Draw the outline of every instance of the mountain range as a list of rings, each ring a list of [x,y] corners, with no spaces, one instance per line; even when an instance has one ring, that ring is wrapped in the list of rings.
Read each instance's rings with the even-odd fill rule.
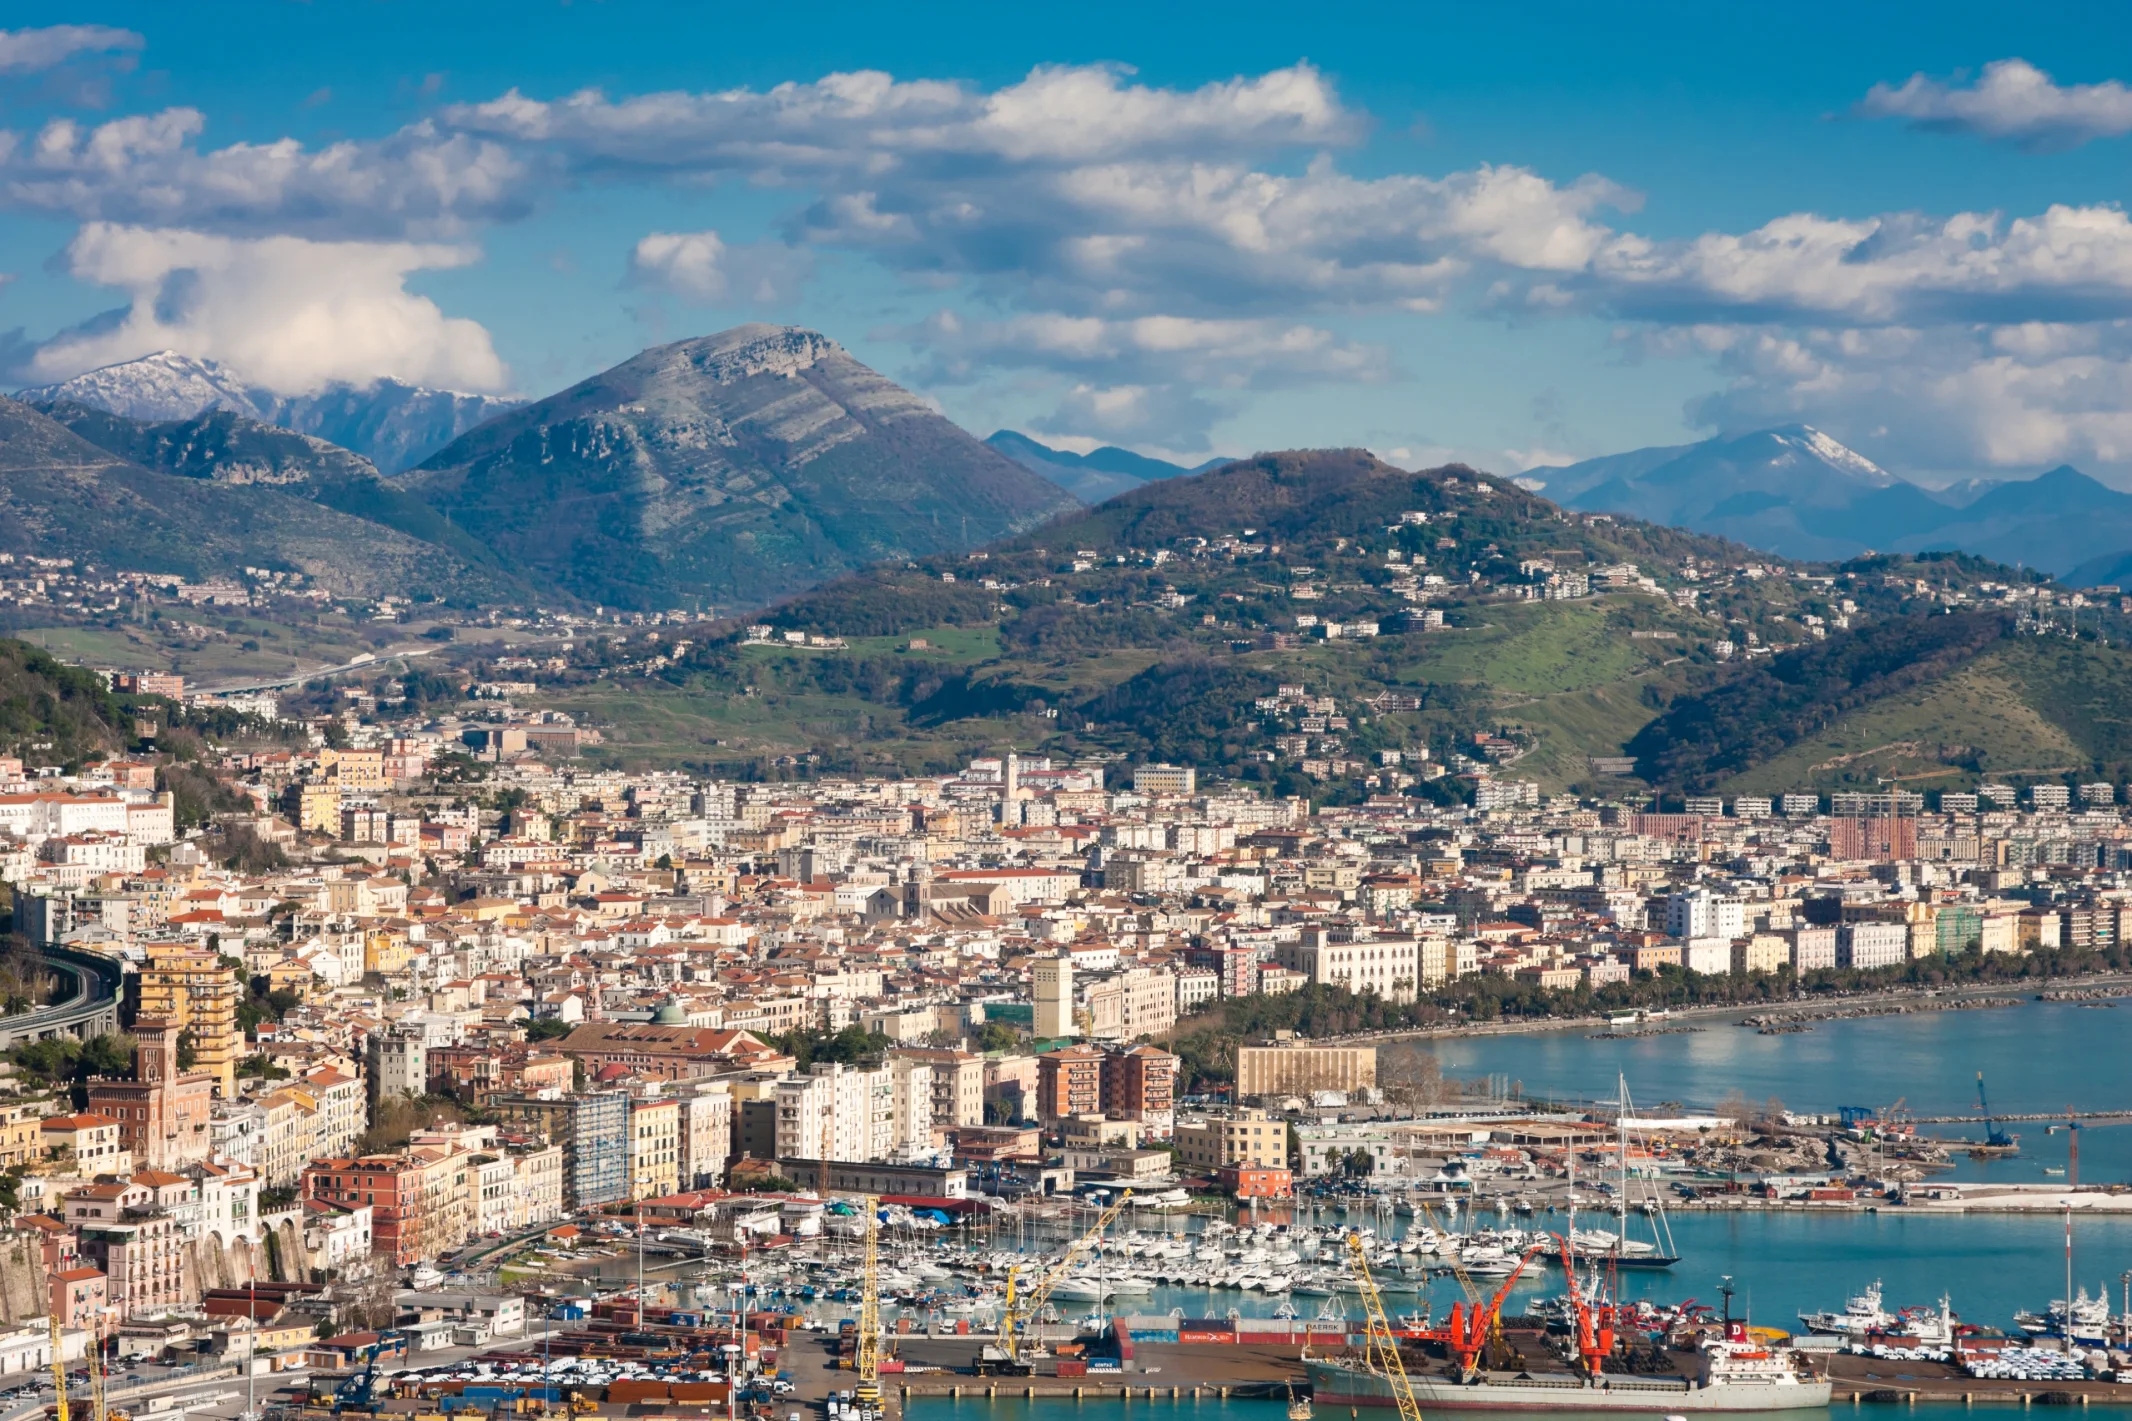
[[[653,349],[536,404],[505,402],[382,382],[289,400],[244,384],[217,364],[166,354],[114,365],[0,405],[0,504],[17,515],[1,545],[120,567],[210,576],[252,566],[299,568],[339,593],[421,592],[458,599],[577,602],[637,609],[716,604],[743,611],[877,561],[983,545],[1077,506],[1071,496],[958,428],[820,334],[788,327],[749,326]],[[444,446],[395,476],[394,463],[432,441]]]
[[[2120,582],[2132,574],[2132,494],[2121,493],[2067,465],[2028,480],[1978,481],[1936,490],[1902,479],[1811,426],[1790,425],[1686,445],[1645,448],[1565,466],[1528,469],[1520,482],[1571,508],[1624,514],[1725,537],[1751,547],[1801,559],[1844,559],[1866,552],[1964,551],[2002,563],[2038,568],[2078,586]]]
[[[1053,448],[1012,430],[1001,429],[987,438],[984,442],[1017,463],[1069,492],[1081,503],[1091,505],[1155,481],[1202,472],[1230,461],[1220,457],[1189,467],[1143,455],[1115,446],[1103,446],[1084,454]]]
[[[0,410],[0,502],[18,514],[11,546],[33,530],[43,551],[114,565],[214,575],[246,564],[302,568],[336,590],[415,588],[462,600],[530,599],[642,609],[688,606],[745,612],[878,563],[983,548],[1085,505],[1143,505],[1151,490],[1191,486],[1226,459],[1190,468],[1109,445],[1078,454],[1005,429],[980,442],[816,331],[751,325],[658,347],[535,403],[380,382],[283,397],[211,361],[160,352],[26,392]],[[2028,480],[1929,488],[1899,477],[1815,428],[1792,425],[1526,471],[1516,484],[1564,505],[1722,537],[1781,556],[1819,560],[1954,549],[2046,571],[2079,585],[2132,581],[2132,499],[2067,466]],[[340,566],[322,541],[329,530],[349,546]]]
[[[362,386],[335,382],[312,394],[286,396],[251,383],[218,362],[164,351],[87,372],[63,382],[18,391],[17,398],[35,404],[69,403],[145,422],[185,421],[216,408],[326,440],[364,456],[385,472],[397,472],[419,462],[466,430],[523,402],[517,399],[418,387],[387,378]]]
[[[342,595],[450,597],[469,602],[522,599],[525,589],[489,562],[311,496],[309,477],[264,482],[248,477],[228,481],[178,471],[179,458],[157,469],[95,442],[27,403],[0,398],[0,552],[65,557],[96,568],[172,573],[195,580],[236,574],[249,565],[301,571],[323,588]],[[320,473],[318,483],[345,491],[339,501],[354,502],[362,476],[358,469]],[[178,449],[126,432],[127,451],[153,457],[155,448]],[[113,436],[121,430],[106,417],[84,423],[91,433]],[[368,481],[385,497],[392,493],[371,473]],[[352,457],[339,450],[329,464]]]

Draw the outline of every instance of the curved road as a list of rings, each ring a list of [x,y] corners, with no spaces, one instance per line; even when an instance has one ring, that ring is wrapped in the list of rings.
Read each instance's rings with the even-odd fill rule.
[[[0,1020],[0,1051],[28,1041],[42,1040],[64,1034],[86,1039],[118,1030],[118,997],[124,974],[118,962],[105,956],[51,945],[41,951],[47,967],[74,978],[74,989],[53,1003],[34,1011]]]

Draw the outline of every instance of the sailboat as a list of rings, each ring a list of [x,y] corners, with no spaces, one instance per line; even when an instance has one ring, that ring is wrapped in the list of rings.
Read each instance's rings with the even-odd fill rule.
[[[1626,1226],[1630,1204],[1629,1133],[1627,1122],[1633,1107],[1624,1075],[1617,1077],[1619,1113],[1617,1117],[1619,1173],[1616,1230],[1576,1229],[1572,1219],[1571,1244],[1576,1257],[1589,1261],[1604,1262],[1617,1269],[1668,1269],[1681,1260],[1670,1232],[1670,1224],[1655,1190],[1637,1207],[1652,1223],[1652,1240],[1632,1239]]]

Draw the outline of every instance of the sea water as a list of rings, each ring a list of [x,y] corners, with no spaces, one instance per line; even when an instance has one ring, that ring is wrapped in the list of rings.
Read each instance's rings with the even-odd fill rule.
[[[2132,998],[2113,1004],[2024,1002],[2021,1006],[1817,1022],[1812,1031],[1767,1036],[1732,1022],[1685,1018],[1697,1030],[1645,1036],[1614,1036],[1588,1027],[1522,1034],[1436,1038],[1387,1045],[1379,1055],[1416,1048],[1434,1057],[1448,1078],[1506,1075],[1529,1095],[1564,1100],[1613,1099],[1617,1076],[1625,1076],[1637,1108],[1651,1110],[1666,1102],[1706,1109],[1736,1092],[1758,1106],[1774,1098],[1793,1111],[1831,1113],[1848,1104],[1881,1110],[1898,1103],[1916,1115],[1969,1117],[1977,1123],[1921,1126],[1923,1133],[1978,1139],[1977,1075],[1982,1071],[1994,1111],[2035,1115],[2132,1108]],[[2063,1125],[2033,1119],[2004,1126],[2021,1137],[2020,1156],[1974,1162],[1959,1154],[1952,1178],[2046,1183],[2045,1168],[2067,1168],[2071,1134]],[[2086,1126],[2080,1132],[2080,1170],[2084,1182],[2132,1181],[2132,1126]]]
[[[2132,1109],[2132,999],[2112,1007],[2060,1003],[1820,1022],[1809,1032],[1767,1036],[1729,1022],[1697,1021],[1698,1031],[1620,1039],[1583,1029],[1421,1041],[1449,1078],[1507,1075],[1530,1095],[1565,1100],[1610,1098],[1620,1074],[1640,1107],[1709,1107],[1737,1092],[1759,1105],[1775,1097],[1794,1111],[1831,1113],[1846,1104],[1976,1119],[1978,1123],[1920,1127],[1951,1139],[1980,1136],[1975,1075],[1983,1070],[1995,1111],[2026,1114]],[[2016,1310],[2040,1310],[2065,1291],[2064,1227],[2060,1216],[1828,1211],[1679,1211],[1669,1221],[1682,1261],[1671,1270],[1627,1271],[1617,1284],[1624,1299],[1719,1302],[1719,1288],[1730,1281],[1736,1309],[1767,1325],[1794,1326],[1800,1312],[1842,1308],[1846,1297],[1878,1281],[1887,1307],[1934,1306],[1944,1294],[1962,1319],[2010,1329]],[[910,1403],[913,1421],[1283,1421],[1282,1402],[1183,1398],[1127,1401],[925,1398]],[[1230,1291],[1158,1289],[1153,1296],[1113,1303],[1116,1312],[1264,1316],[1284,1307],[1307,1319],[1328,1311],[1354,1317],[1357,1299],[1282,1298]],[[2076,1218],[2074,1231],[2076,1286],[2107,1291],[2119,1310],[2132,1268],[2132,1216]],[[2044,1169],[2068,1169],[2071,1134],[2039,1120],[2004,1126],[2021,1137],[2022,1153],[2010,1159],[1972,1162],[1958,1152],[1952,1178],[2058,1184]],[[2132,1182],[2132,1126],[2087,1126],[2079,1132],[2081,1180]],[[1437,1279],[1422,1293],[1387,1297],[1395,1314],[1426,1306],[1440,1314],[1462,1294],[1453,1280]],[[1373,1212],[1313,1213],[1305,1205],[1299,1222],[1364,1223],[1394,1235],[1408,1222]],[[1508,1308],[1562,1288],[1558,1268],[1537,1269],[1514,1286]],[[1949,1421],[1974,1415],[1957,1404],[1922,1403],[1902,1410],[1911,1421]],[[1505,1225],[1561,1231],[1567,1217],[1543,1213],[1536,1217],[1501,1216]],[[1641,1237],[1649,1223],[1632,1216],[1631,1233]]]

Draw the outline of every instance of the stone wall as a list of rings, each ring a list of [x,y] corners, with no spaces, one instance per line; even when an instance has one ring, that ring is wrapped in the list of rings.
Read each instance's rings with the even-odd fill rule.
[[[45,1317],[49,1312],[50,1291],[40,1238],[30,1234],[0,1234],[0,1322],[12,1324]]]

